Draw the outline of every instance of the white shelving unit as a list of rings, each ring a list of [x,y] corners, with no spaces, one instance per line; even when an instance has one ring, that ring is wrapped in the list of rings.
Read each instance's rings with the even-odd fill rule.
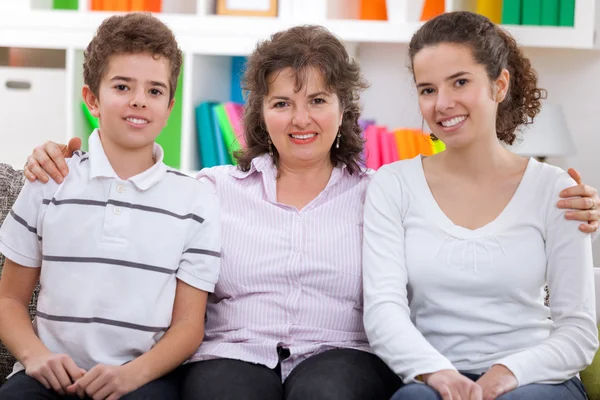
[[[406,45],[421,23],[417,21],[394,22],[356,20],[359,0],[279,0],[278,16],[273,18],[220,16],[214,14],[214,0],[163,0],[163,13],[157,14],[175,33],[185,56],[182,92],[181,170],[188,171],[198,170],[194,107],[203,100],[225,101],[229,99],[229,70],[232,56],[250,54],[257,42],[275,32],[298,24],[311,23],[324,25],[344,41],[353,56],[360,58],[361,52],[368,53],[369,46],[394,45]],[[82,69],[83,51],[101,22],[112,13],[88,11],[88,0],[79,0],[79,11],[63,11],[51,10],[51,0],[0,0],[0,47],[39,48],[65,50],[66,66],[65,108],[66,128],[65,140],[78,134],[84,134],[85,122],[79,104],[82,83]],[[551,49],[596,49],[598,45],[595,32],[600,23],[600,4],[595,0],[576,0],[575,27],[506,26],[522,46]],[[459,0],[447,0],[448,9],[455,9]]]

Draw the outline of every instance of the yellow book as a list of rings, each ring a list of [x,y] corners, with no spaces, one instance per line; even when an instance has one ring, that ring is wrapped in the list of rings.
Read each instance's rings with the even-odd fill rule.
[[[502,18],[502,0],[477,0],[476,12],[489,18],[493,22],[500,25]]]

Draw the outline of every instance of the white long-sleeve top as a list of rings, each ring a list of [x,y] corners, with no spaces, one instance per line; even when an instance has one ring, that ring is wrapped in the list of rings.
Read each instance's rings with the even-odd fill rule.
[[[569,379],[590,364],[598,346],[595,318],[595,298],[591,238],[577,229],[577,222],[567,220],[555,204],[561,190],[574,185],[574,181],[561,169],[531,159],[519,186],[510,202],[497,218],[483,227],[472,230],[455,225],[438,206],[425,179],[421,157],[383,166],[372,178],[365,203],[363,268],[365,329],[373,349],[405,382],[413,382],[418,375],[448,369],[481,374],[495,364],[503,364],[513,372],[520,385],[535,383],[558,383]],[[550,292],[550,309],[544,306],[544,287],[547,282]]]

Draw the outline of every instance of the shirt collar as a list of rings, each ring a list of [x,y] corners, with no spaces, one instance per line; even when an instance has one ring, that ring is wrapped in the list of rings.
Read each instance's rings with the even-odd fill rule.
[[[104,151],[101,141],[98,128],[91,135],[88,142],[90,157],[89,156],[90,166],[90,178],[92,179],[101,177],[121,180],[112,167]],[[140,190],[144,191],[150,188],[160,181],[166,173],[167,169],[163,162],[164,153],[160,145],[154,142],[153,151],[153,156],[155,163],[153,166],[139,174],[132,177],[126,180],[131,182]]]

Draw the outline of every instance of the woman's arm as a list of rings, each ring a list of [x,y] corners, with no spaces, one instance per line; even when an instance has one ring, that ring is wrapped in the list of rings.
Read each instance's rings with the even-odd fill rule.
[[[497,363],[509,368],[518,380],[519,386],[531,383],[561,383],[571,378],[591,363],[598,346],[598,334],[596,323],[594,277],[590,236],[574,229],[578,223],[565,219],[561,210],[554,206],[554,199],[562,189],[573,185],[573,181],[564,174],[558,181],[551,196],[546,222],[546,238],[547,278],[550,295],[550,308],[553,324],[550,336],[538,345],[534,347],[504,358]]]
[[[404,232],[402,217],[402,188],[393,175],[389,168],[383,167],[373,177],[367,192],[364,217],[363,269],[364,299],[364,325],[371,345],[376,354],[386,362],[394,372],[401,376],[405,383],[412,382],[420,375],[432,373],[443,370],[455,370],[451,362],[434,349],[411,322],[407,293],[408,279],[404,251]]]
[[[49,175],[57,183],[62,183],[64,177],[66,177],[69,171],[65,158],[71,157],[74,151],[81,148],[81,138],[72,138],[67,145],[54,143],[50,141],[45,143],[41,146],[35,148],[32,153],[28,158],[24,168],[24,174],[27,179],[32,182],[37,179],[45,183],[49,181]]]

